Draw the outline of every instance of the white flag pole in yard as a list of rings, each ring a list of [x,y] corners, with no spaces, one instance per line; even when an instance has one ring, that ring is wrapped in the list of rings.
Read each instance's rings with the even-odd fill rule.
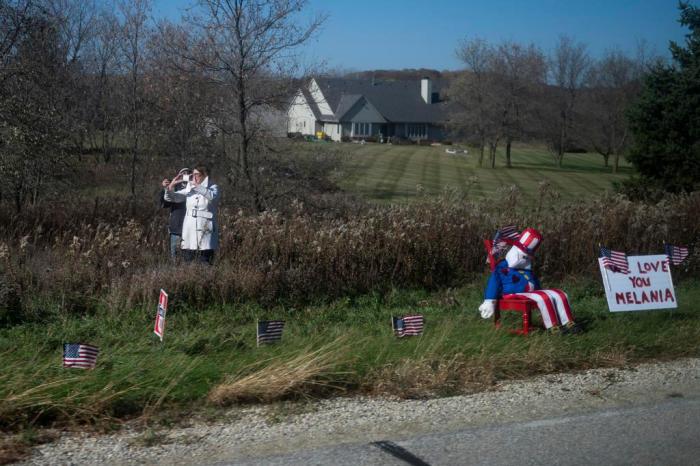
[[[672,276],[671,272],[672,264],[672,258],[667,256],[667,270],[669,283],[671,287],[672,289],[673,287]],[[673,315],[673,312],[674,308],[669,308],[669,317]],[[664,240],[664,252],[666,252],[666,243]]]
[[[608,269],[606,268],[604,268],[603,278],[605,289],[608,291],[610,291],[610,287],[609,280],[607,275],[608,273]]]
[[[610,291],[610,287],[609,280],[607,274],[607,268],[603,268],[604,273],[602,274],[605,288],[605,290],[609,292]],[[599,251],[602,246],[599,242],[598,247]],[[599,258],[599,263],[600,261],[600,256]]]

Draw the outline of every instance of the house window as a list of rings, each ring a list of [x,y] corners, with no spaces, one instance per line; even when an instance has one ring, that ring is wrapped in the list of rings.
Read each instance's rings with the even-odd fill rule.
[[[427,124],[407,124],[406,129],[407,137],[412,138],[423,138],[423,139],[427,138]]]
[[[353,123],[353,135],[356,136],[369,136],[371,133],[371,123]]]

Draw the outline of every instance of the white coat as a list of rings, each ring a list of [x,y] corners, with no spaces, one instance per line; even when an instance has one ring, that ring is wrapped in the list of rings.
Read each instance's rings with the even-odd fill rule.
[[[207,176],[199,186],[195,187],[189,182],[184,189],[177,191],[165,191],[164,200],[177,203],[186,202],[186,212],[183,223],[182,234],[182,242],[181,246],[183,250],[218,250],[218,238],[217,207],[219,196],[218,185],[210,184]]]

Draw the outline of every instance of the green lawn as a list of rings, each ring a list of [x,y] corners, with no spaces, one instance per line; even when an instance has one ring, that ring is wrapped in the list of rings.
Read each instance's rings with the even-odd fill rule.
[[[548,152],[542,147],[519,145],[514,147],[512,156],[513,168],[506,169],[504,152],[499,151],[496,169],[478,167],[478,153],[471,148],[468,155],[450,155],[445,152],[450,146],[398,146],[374,144],[345,144],[332,146],[346,154],[343,171],[338,181],[341,187],[374,201],[399,202],[410,200],[420,193],[419,184],[427,195],[440,194],[446,188],[452,188],[471,197],[492,198],[499,196],[498,190],[515,185],[530,199],[538,197],[539,182],[548,181],[554,191],[558,192],[563,200],[570,200],[592,193],[598,193],[612,188],[612,181],[627,179],[634,170],[625,162],[618,174],[613,174],[611,168],[604,167],[602,156],[591,153],[565,155],[563,168],[557,168]]]
[[[383,296],[372,294],[299,308],[280,306],[266,308],[250,303],[198,309],[172,303],[162,344],[152,333],[155,309],[127,309],[117,314],[106,311],[83,317],[70,316],[0,329],[0,355],[4,364],[0,372],[0,429],[65,422],[99,422],[141,415],[146,419],[158,413],[161,406],[184,411],[211,405],[206,399],[217,387],[228,386],[230,399],[275,400],[298,396],[323,396],[333,393],[388,393],[408,397],[456,394],[489,387],[495,381],[564,370],[606,366],[623,366],[648,359],[697,356],[700,348],[700,317],[694,305],[700,298],[697,279],[680,283],[676,289],[680,308],[673,311],[609,313],[602,290],[596,280],[577,280],[555,285],[568,291],[577,320],[585,325],[585,333],[567,338],[540,331],[526,338],[495,329],[492,322],[480,319],[477,309],[482,299],[483,282],[431,293],[421,290],[396,290]],[[63,369],[60,362],[63,342],[85,341],[101,347],[96,370]],[[424,336],[399,340],[391,334],[390,316],[420,313],[427,319]],[[270,318],[287,320],[282,344],[256,348],[255,321]],[[516,316],[504,316],[506,326],[515,325]]]

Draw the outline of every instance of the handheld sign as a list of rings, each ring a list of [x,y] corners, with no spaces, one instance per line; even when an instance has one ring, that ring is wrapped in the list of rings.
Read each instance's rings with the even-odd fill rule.
[[[644,256],[628,256],[629,270],[628,274],[612,271],[604,267],[602,258],[598,259],[601,273],[605,286],[605,292],[609,308],[611,312],[677,308],[677,302],[670,272],[668,257],[664,255],[648,255]]]
[[[161,288],[159,299],[156,318],[154,328],[154,332],[160,339],[162,342],[164,332],[165,322],[166,312],[167,314],[168,297],[167,293]]]

